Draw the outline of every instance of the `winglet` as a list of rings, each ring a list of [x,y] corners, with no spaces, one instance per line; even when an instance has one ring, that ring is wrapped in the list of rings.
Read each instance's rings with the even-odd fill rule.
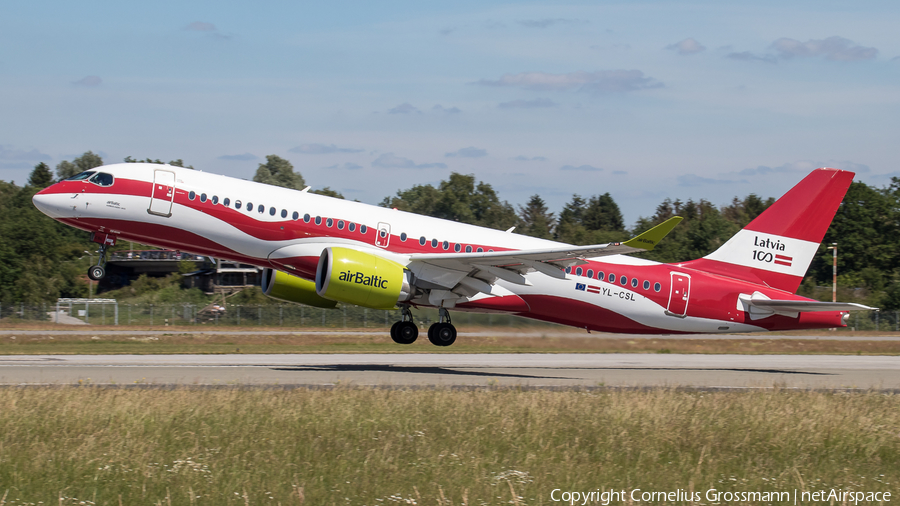
[[[653,249],[683,218],[679,216],[675,216],[631,239],[622,243],[624,245],[649,251]]]

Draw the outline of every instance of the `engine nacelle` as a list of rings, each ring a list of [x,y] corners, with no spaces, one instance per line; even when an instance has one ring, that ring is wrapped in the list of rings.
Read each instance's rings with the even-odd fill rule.
[[[410,274],[402,265],[377,255],[344,247],[328,247],[321,252],[316,275],[316,291],[319,296],[329,299],[375,309],[393,309],[396,304],[411,299],[413,293],[410,281]]]
[[[272,298],[289,302],[299,303],[311,306],[330,309],[337,305],[336,301],[323,298],[316,293],[316,287],[314,282],[273,269],[267,267],[263,272],[261,286],[264,294]]]

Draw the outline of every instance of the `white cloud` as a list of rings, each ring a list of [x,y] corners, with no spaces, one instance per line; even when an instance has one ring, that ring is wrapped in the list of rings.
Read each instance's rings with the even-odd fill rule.
[[[421,111],[419,109],[407,102],[396,106],[388,111],[389,114],[421,114]]]
[[[343,164],[336,164],[331,166],[325,167],[325,169],[346,170],[357,170],[362,168],[362,166],[351,162],[347,162]]]
[[[381,155],[371,163],[373,167],[382,168],[393,168],[416,169],[438,168],[445,169],[448,167],[443,163],[435,163],[417,164],[410,159],[396,156],[392,153],[386,153]]]
[[[643,72],[638,70],[623,70],[606,70],[591,72],[579,71],[563,74],[554,74],[543,72],[524,72],[517,74],[506,74],[496,80],[489,80],[483,79],[473,83],[486,86],[504,86],[541,91],[562,91],[575,89],[582,91],[599,93],[635,91],[645,89],[662,87],[662,84],[654,79],[644,76]]]
[[[677,176],[678,186],[687,187],[692,187],[708,185],[730,184],[737,183],[747,183],[747,180],[739,180],[739,181],[723,179],[716,179],[699,176],[695,174],[687,174],[683,175]]]
[[[756,55],[747,51],[742,52],[733,52],[726,55],[726,58],[732,59],[740,61],[760,61],[768,63],[777,63],[776,57],[772,55]]]
[[[311,143],[309,144],[305,144],[289,149],[288,151],[293,153],[310,154],[320,154],[343,153],[356,153],[363,152],[363,149],[341,148],[333,144],[327,145],[316,143]]]
[[[578,171],[591,172],[602,171],[602,168],[594,167],[590,165],[582,165],[578,166],[568,165],[564,165],[559,169],[565,171]]]
[[[520,155],[513,158],[512,159],[512,160],[517,161],[547,161],[547,157],[539,156],[529,157],[522,155]]]
[[[845,160],[844,161],[832,160],[823,161],[821,160],[799,160],[801,161],[790,162],[776,167],[762,166],[758,166],[754,168],[745,168],[735,173],[742,176],[763,176],[773,174],[788,174],[793,173],[806,174],[818,168],[827,167],[851,171],[857,173],[870,173],[869,166]]]
[[[186,26],[185,30],[189,31],[208,32],[214,32],[217,30],[214,24],[199,21],[195,21]]]
[[[787,59],[798,57],[811,57],[824,56],[827,60],[836,61],[859,61],[873,59],[877,56],[878,52],[876,48],[859,46],[855,44],[850,40],[837,36],[832,36],[825,39],[811,40],[804,42],[788,38],[780,38],[771,45],[779,54],[780,58]]]
[[[576,24],[587,23],[587,21],[558,18],[553,19],[549,18],[533,20],[523,20],[517,21],[518,24],[530,28],[547,28],[557,24]]]
[[[534,98],[536,99],[528,100],[520,99],[498,104],[498,107],[502,109],[513,109],[548,108],[557,107],[560,105],[547,98]]]
[[[102,84],[102,79],[98,76],[90,75],[72,83],[77,86],[94,87],[98,86]]]
[[[707,48],[692,38],[688,38],[676,43],[665,47],[666,49],[673,50],[682,55],[696,54],[703,51]]]
[[[463,112],[459,108],[455,107],[446,108],[439,104],[436,104],[432,109],[433,112],[448,114],[457,114]]]
[[[462,148],[455,152],[446,153],[444,157],[454,157],[475,158],[487,156],[487,150],[473,147],[468,147],[466,148]]]
[[[52,159],[49,155],[44,154],[35,149],[28,151],[7,147],[9,146],[0,145],[0,160],[19,161],[48,161]]]
[[[243,153],[245,154],[229,155],[222,155],[217,158],[221,160],[234,161],[248,161],[260,159],[257,156],[250,153]]]

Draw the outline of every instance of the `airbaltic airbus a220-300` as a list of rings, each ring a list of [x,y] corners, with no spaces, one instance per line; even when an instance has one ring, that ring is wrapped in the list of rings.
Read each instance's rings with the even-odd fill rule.
[[[92,280],[103,277],[106,248],[122,239],[265,267],[262,288],[269,297],[321,307],[333,307],[339,302],[379,309],[400,307],[402,318],[391,327],[392,340],[407,345],[419,336],[410,308],[423,306],[439,308],[440,320],[428,329],[429,341],[442,347],[454,343],[457,334],[448,310],[507,313],[597,331],[631,333],[716,333],[845,327],[849,310],[870,308],[855,304],[816,301],[794,295],[855,174],[827,168],[814,171],[717,250],[703,258],[680,263],[664,264],[622,255],[652,249],[681,219],[676,217],[625,242],[585,246],[565,244],[313,194],[167,165],[129,163],[98,167],[52,185],[35,195],[32,202],[45,214],[64,223],[92,233],[92,240],[100,244],[100,261],[88,271]]]

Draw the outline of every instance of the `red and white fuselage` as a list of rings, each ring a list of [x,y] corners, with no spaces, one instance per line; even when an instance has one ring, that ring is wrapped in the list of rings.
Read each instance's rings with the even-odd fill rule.
[[[173,166],[129,163],[99,167],[91,171],[112,177],[60,181],[35,195],[34,204],[46,215],[74,227],[127,240],[275,269],[303,278],[314,279],[323,248],[337,246],[365,251],[406,265],[420,283],[414,305],[447,307],[467,311],[497,311],[598,331],[636,333],[710,333],[840,327],[845,312],[809,308],[809,299],[794,295],[854,174],[832,169],[818,169],[715,252],[702,259],[673,264],[664,264],[622,255],[582,258],[562,276],[547,275],[545,265],[519,271],[523,279],[510,281],[505,275],[466,278],[465,267],[486,273],[498,268],[469,263],[455,268],[453,259],[476,255],[565,249],[569,245],[520,235]],[[795,301],[799,305],[774,309],[764,301]],[[446,255],[446,263],[435,255]]]

